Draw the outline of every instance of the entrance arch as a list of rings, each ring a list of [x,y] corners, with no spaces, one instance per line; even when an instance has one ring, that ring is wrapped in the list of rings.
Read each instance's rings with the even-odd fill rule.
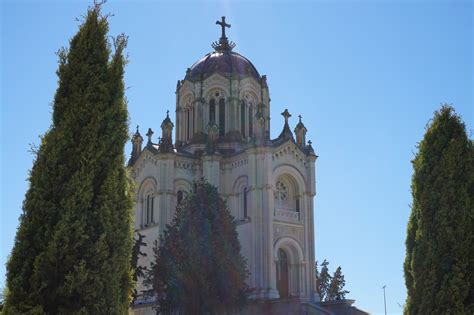
[[[304,292],[303,280],[302,280],[304,270],[303,265],[304,257],[300,246],[297,241],[290,237],[283,237],[278,239],[274,246],[276,281],[276,286],[280,296],[280,298],[297,297],[305,295]]]
[[[282,248],[278,249],[278,262],[276,267],[277,269],[277,289],[281,298],[288,298],[289,294],[289,281],[288,258],[286,253]]]

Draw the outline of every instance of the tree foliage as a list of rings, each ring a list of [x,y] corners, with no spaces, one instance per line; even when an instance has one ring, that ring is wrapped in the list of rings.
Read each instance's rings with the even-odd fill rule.
[[[317,279],[318,286],[317,289],[318,293],[319,291],[320,299],[321,301],[325,301],[327,297],[327,295],[332,278],[329,272],[329,271],[328,267],[329,263],[325,258],[324,260],[321,264],[321,270]]]
[[[474,314],[474,209],[473,205],[474,185],[474,152],[472,140],[468,138],[464,124],[451,106],[445,105],[434,114],[434,118],[428,125],[423,139],[418,146],[418,151],[412,163],[414,170],[411,187],[413,202],[407,230],[406,247],[406,256],[404,266],[405,280],[408,294],[404,314]]]
[[[193,189],[176,209],[172,223],[166,227],[159,244],[154,245],[155,260],[152,264],[145,283],[152,288],[152,293],[157,299],[157,312],[170,312],[174,310],[180,310],[187,314],[214,314],[242,307],[245,303],[247,287],[245,281],[248,274],[245,260],[240,251],[241,249],[236,230],[236,224],[225,203],[219,196],[216,188],[202,179],[193,183]]]
[[[137,232],[137,237],[132,248],[131,262],[131,266],[133,274],[133,279],[136,284],[139,278],[144,278],[147,268],[138,264],[140,257],[145,257],[148,255],[140,250],[147,245],[144,241],[145,236]],[[135,286],[132,293],[132,298],[131,305],[133,305],[136,300],[138,296],[137,288]]]
[[[343,276],[342,271],[340,265],[336,270],[332,277],[331,282],[327,291],[326,299],[327,301],[344,300],[346,294],[350,292],[344,289],[345,283],[344,274]]]
[[[127,41],[123,34],[114,40],[115,54],[111,53],[110,44],[107,39],[108,21],[100,12],[100,4],[89,9],[78,32],[70,41],[70,50],[63,49],[59,52],[58,85],[53,104],[52,125],[42,138],[29,177],[29,185],[23,205],[23,210],[12,253],[7,265],[7,280],[8,292],[4,310],[6,314],[127,314],[133,282],[131,274],[130,264],[133,235],[130,184],[124,165],[124,146],[128,138],[128,116],[124,94],[123,80],[125,60],[123,53]]]
[[[335,273],[331,276],[328,266],[329,262],[325,259],[321,264],[321,269],[320,273],[318,267],[318,263],[316,260],[315,265],[316,289],[320,297],[320,301],[326,301],[344,300],[346,294],[350,292],[344,289],[345,285],[345,281],[344,276],[342,273],[342,269],[340,266],[336,269]]]

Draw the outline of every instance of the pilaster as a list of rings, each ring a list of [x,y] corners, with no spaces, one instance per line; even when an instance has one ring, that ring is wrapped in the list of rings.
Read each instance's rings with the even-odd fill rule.
[[[255,281],[256,287],[255,298],[270,299],[278,298],[278,293],[276,289],[276,282],[274,269],[273,248],[273,212],[274,204],[272,184],[273,182],[272,159],[272,153],[270,148],[265,147],[254,148],[249,150],[249,174],[254,174],[254,176],[249,176],[249,181],[251,200],[255,218],[254,222],[255,248]]]
[[[222,187],[220,181],[220,172],[222,156],[219,154],[210,154],[208,155],[204,155],[201,157],[203,170],[203,177],[211,184],[218,188],[218,192],[222,194]]]
[[[175,196],[174,189],[174,180],[175,168],[174,166],[175,154],[171,153],[166,153],[157,155],[158,165],[158,172],[159,176],[156,178],[159,182],[158,186],[159,188],[157,196],[157,201],[160,218],[159,225],[160,223],[160,229],[163,230],[166,224],[170,223],[172,218],[174,209],[172,208],[173,200]]]

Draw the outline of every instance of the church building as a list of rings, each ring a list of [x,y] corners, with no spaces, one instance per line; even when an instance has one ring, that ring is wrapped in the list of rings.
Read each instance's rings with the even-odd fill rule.
[[[220,39],[212,44],[213,51],[207,54],[187,69],[184,78],[177,82],[175,121],[167,114],[161,125],[161,137],[154,137],[153,129],[148,129],[145,142],[138,129],[132,139],[133,147],[129,167],[136,184],[135,230],[145,236],[147,257],[140,257],[140,265],[147,266],[153,258],[152,244],[162,234],[166,224],[171,222],[176,205],[180,203],[192,186],[192,182],[203,177],[216,187],[237,222],[237,230],[242,249],[242,254],[246,257],[250,274],[247,280],[249,287],[254,290],[251,299],[268,300],[283,298],[297,298],[302,301],[319,301],[315,292],[314,271],[315,256],[314,229],[315,164],[317,156],[306,136],[307,130],[300,115],[295,126],[290,126],[291,113],[286,109],[283,113],[281,134],[272,140],[270,136],[270,117],[271,113],[270,94],[266,76],[261,74],[250,60],[235,51],[235,44],[227,39],[225,31],[229,26],[223,16],[221,21],[216,22],[222,29]],[[144,308],[149,307],[146,300],[138,298],[137,304],[141,305],[140,314],[145,314]],[[138,293],[145,288],[139,282]]]

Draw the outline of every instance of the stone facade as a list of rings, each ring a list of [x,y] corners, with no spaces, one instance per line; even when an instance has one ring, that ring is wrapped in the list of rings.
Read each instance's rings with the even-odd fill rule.
[[[229,206],[231,212],[238,222],[237,228],[244,255],[247,259],[250,273],[248,284],[254,291],[252,299],[275,299],[281,297],[296,297],[305,301],[315,301],[314,276],[314,231],[313,200],[316,193],[315,180],[315,162],[317,157],[312,148],[305,140],[306,129],[300,119],[293,133],[289,126],[290,112],[284,111],[284,127],[279,137],[270,140],[270,99],[266,76],[261,76],[249,60],[232,50],[235,45],[227,40],[223,30],[223,37],[213,45],[215,51],[205,56],[186,71],[185,79],[178,81],[176,92],[176,142],[171,141],[174,125],[168,115],[161,124],[162,134],[158,142],[153,142],[153,131],[148,129],[148,142],[142,147],[143,139],[138,130],[132,138],[133,148],[129,164],[132,176],[137,185],[135,216],[135,229],[142,234],[149,245],[143,249],[148,254],[140,260],[140,265],[148,265],[153,257],[152,246],[172,218],[175,207],[191,188],[192,181],[204,177],[216,187]],[[135,314],[147,314],[147,301],[138,299]],[[139,292],[145,288],[139,283]]]

